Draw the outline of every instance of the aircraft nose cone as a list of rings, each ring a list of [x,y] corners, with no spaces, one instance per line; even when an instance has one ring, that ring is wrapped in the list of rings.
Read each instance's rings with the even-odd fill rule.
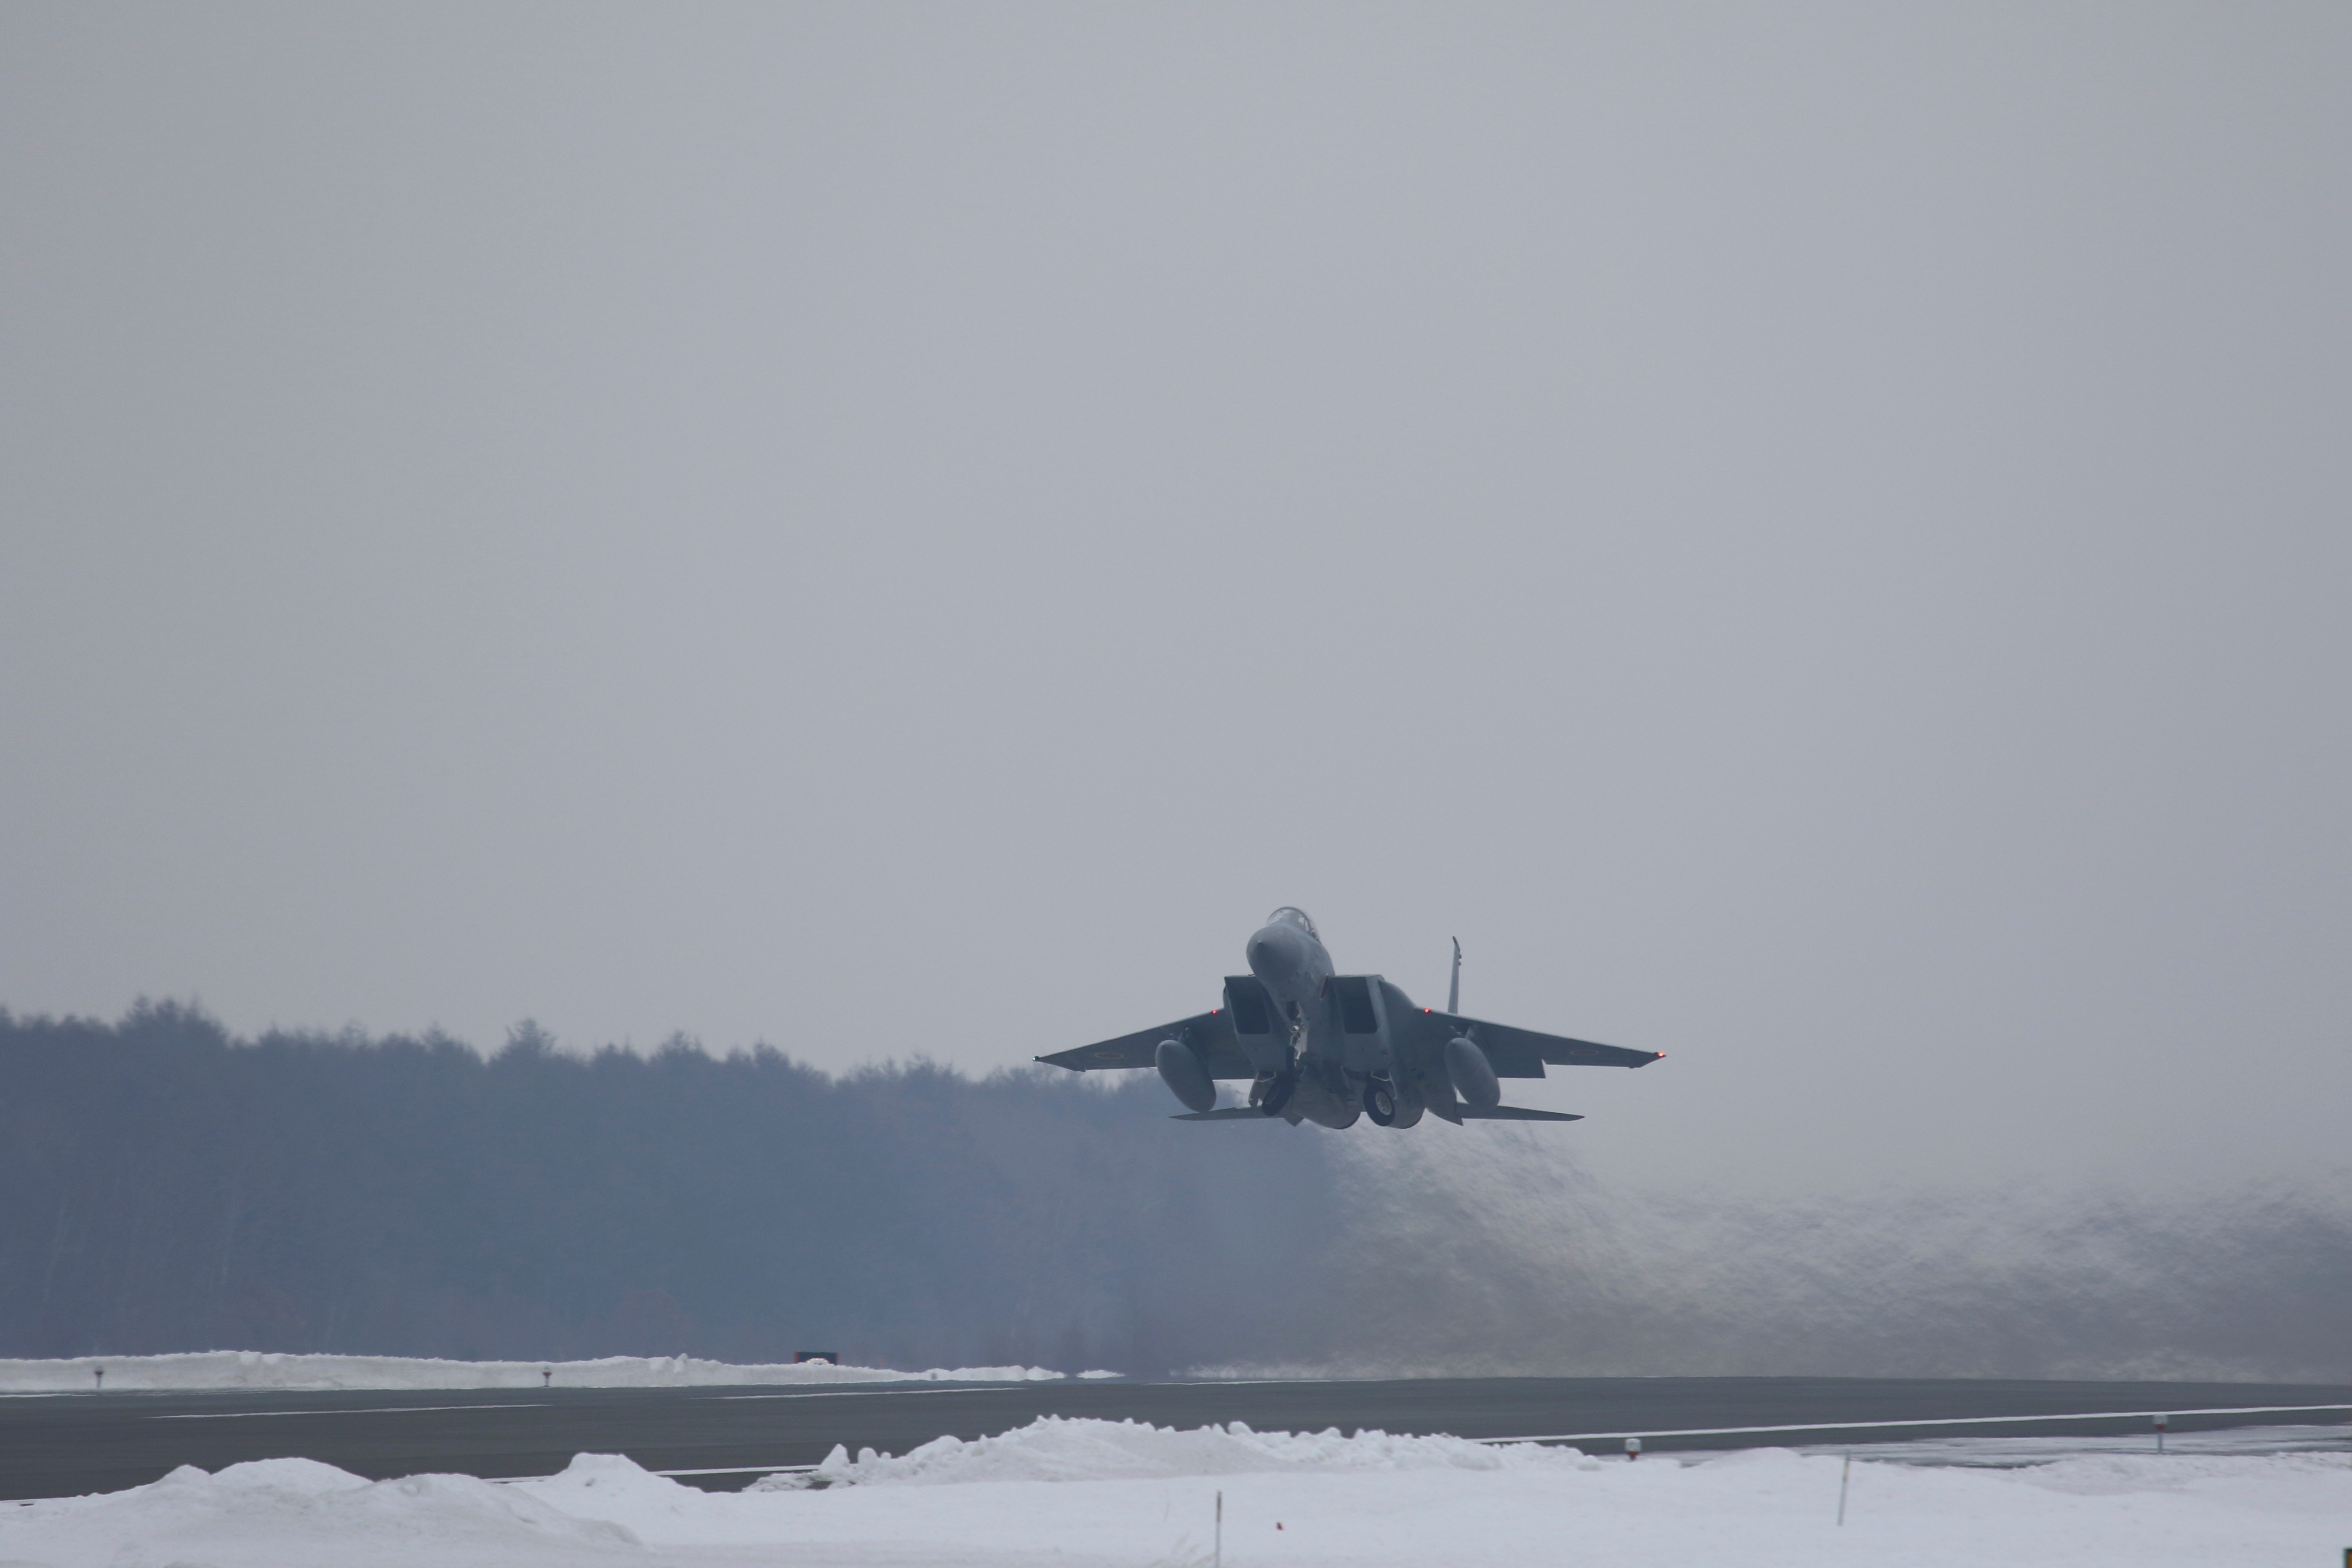
[[[1245,955],[1252,973],[1263,982],[1275,988],[1278,994],[1287,988],[1283,984],[1300,968],[1303,961],[1303,945],[1297,932],[1284,925],[1271,925],[1258,931],[1246,945]]]

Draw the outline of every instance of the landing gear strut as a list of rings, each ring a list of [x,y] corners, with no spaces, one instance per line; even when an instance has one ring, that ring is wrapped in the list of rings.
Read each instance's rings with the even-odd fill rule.
[[[1261,1073],[1254,1081],[1249,1098],[1251,1105],[1268,1117],[1278,1115],[1289,1100],[1297,1082],[1297,1073],[1294,1070],[1281,1073]]]

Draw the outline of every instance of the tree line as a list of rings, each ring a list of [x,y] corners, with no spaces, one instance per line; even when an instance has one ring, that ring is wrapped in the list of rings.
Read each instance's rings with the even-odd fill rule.
[[[1195,1363],[1316,1349],[1299,1291],[1330,1264],[1339,1195],[1325,1143],[1278,1130],[1174,1125],[1156,1080],[1103,1089],[1039,1070],[974,1079],[921,1062],[830,1077],[769,1047],[717,1057],[681,1038],[653,1053],[564,1051],[527,1024],[489,1057],[451,1038],[274,1033],[241,1041],[191,1006],[143,1003],[118,1022],[0,1016],[0,1356],[78,1356],[227,1348],[495,1359],[676,1353],[761,1362],[821,1348],[896,1366],[1016,1363],[1157,1373]]]
[[[654,1053],[564,1051],[527,1024],[489,1057],[451,1038],[274,1033],[239,1041],[195,1009],[163,1003],[110,1023],[0,1015],[0,1356],[84,1356],[217,1349],[518,1359],[662,1353],[767,1362],[814,1348],[899,1368],[1013,1363],[1158,1374],[1189,1369],[1307,1367],[1349,1373],[1712,1373],[2307,1379],[2341,1375],[2343,1302],[2352,1297],[2352,1187],[2341,1171],[2287,1184],[2214,1181],[2180,1194],[1872,1191],[1811,1199],[1612,1189],[1584,1173],[1555,1129],[1423,1126],[1409,1133],[1171,1122],[1171,1100],[1148,1072],[1112,1086],[1042,1068],[975,1079],[920,1062],[830,1077],[768,1048],[717,1057],[680,1039]]]

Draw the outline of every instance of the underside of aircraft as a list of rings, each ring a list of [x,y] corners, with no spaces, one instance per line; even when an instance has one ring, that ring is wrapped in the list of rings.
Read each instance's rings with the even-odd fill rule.
[[[1546,1077],[1546,1065],[1643,1067],[1664,1055],[1563,1037],[1466,1017],[1458,1012],[1461,952],[1456,942],[1449,1006],[1442,1012],[1420,1006],[1380,975],[1337,975],[1312,921],[1301,910],[1276,910],[1245,949],[1251,973],[1225,978],[1223,1006],[1172,1024],[1034,1058],[1076,1071],[1153,1068],[1187,1110],[1183,1121],[1280,1120],[1345,1130],[1365,1116],[1380,1126],[1412,1127],[1426,1113],[1457,1124],[1473,1119],[1570,1122],[1580,1116],[1501,1104],[1500,1079]],[[1249,1079],[1246,1104],[1217,1106],[1219,1079]]]

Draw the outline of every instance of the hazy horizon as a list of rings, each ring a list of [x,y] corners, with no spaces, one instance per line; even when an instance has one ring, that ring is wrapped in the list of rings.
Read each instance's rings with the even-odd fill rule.
[[[0,1018],[0,1357],[85,1356],[219,1349],[497,1358],[679,1353],[761,1363],[816,1342],[873,1364],[1106,1366],[1142,1376],[1256,1369],[1334,1375],[1845,1375],[2334,1382],[2343,1372],[2340,1302],[2352,1285],[2352,1182],[2291,1183],[2220,1173],[2196,1193],[2034,1188],[1931,1194],[1884,1186],[1809,1200],[1741,1189],[1681,1194],[1595,1176],[1554,1128],[1484,1124],[1354,1139],[1278,1123],[1172,1123],[1158,1084],[1129,1079],[1105,1094],[1058,1073],[964,1078],[920,1067],[827,1078],[772,1053],[720,1060],[693,1050],[569,1058],[529,1036],[488,1059],[451,1043],[282,1037],[239,1044],[187,1010],[156,1005],[109,1026]]]

